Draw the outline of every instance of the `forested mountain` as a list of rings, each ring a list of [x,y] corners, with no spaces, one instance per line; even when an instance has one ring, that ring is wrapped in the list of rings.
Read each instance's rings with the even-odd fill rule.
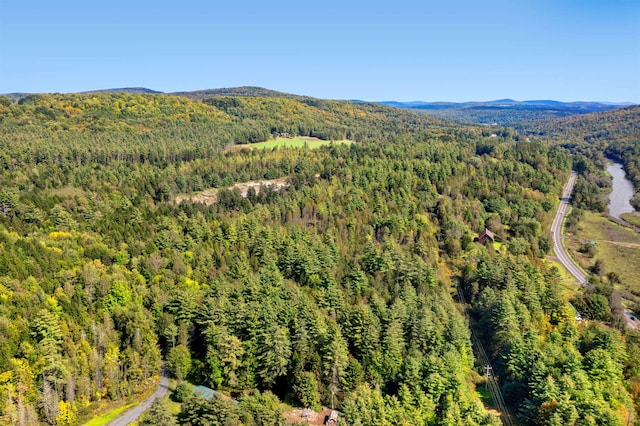
[[[0,95],[0,99],[4,100],[7,99],[12,102],[16,102],[23,98],[34,94],[31,93],[15,92],[13,93],[7,93]]]
[[[125,88],[120,88],[104,89],[92,90],[78,93],[82,94],[107,93],[118,93],[141,94],[162,94],[162,92],[146,88],[140,87],[129,87]],[[0,94],[0,97],[5,97],[15,102],[27,97],[39,94],[35,93],[20,93],[16,93]]]
[[[76,424],[91,414],[99,400],[118,400],[148,388],[164,359],[175,378],[219,389],[239,400],[187,398],[175,420],[183,424],[286,425],[283,402],[313,408],[334,403],[341,412],[341,425],[498,425],[501,421],[487,410],[475,387],[482,386],[484,366],[474,363],[469,320],[478,328],[514,419],[521,424],[625,424],[636,416],[640,394],[639,335],[598,322],[578,325],[561,294],[559,273],[542,259],[551,247],[546,231],[573,159],[559,146],[526,142],[511,130],[501,129],[492,138],[485,127],[460,125],[381,105],[294,97],[214,96],[198,101],[171,95],[96,93],[92,94],[28,96],[17,103],[0,99],[0,416],[6,424]],[[262,141],[279,133],[355,142],[316,149],[227,150],[233,144]],[[240,193],[226,189],[235,183],[286,177],[287,187]],[[220,189],[216,204],[174,203],[175,196],[214,187]],[[473,242],[475,235],[488,226],[503,246]],[[470,320],[452,296],[459,284],[469,303]]]
[[[119,93],[142,94],[162,94],[162,92],[142,87],[127,87],[125,88],[102,89],[83,92],[80,92],[84,94],[105,93]]]
[[[216,96],[232,96],[255,97],[295,98],[300,99],[304,98],[303,96],[295,95],[258,87],[252,86],[241,86],[243,87],[226,88],[222,88],[201,90],[171,93],[171,95],[186,97],[195,100],[201,100]]]
[[[443,102],[380,102],[386,105],[410,109],[434,117],[465,123],[472,123],[488,125],[510,126],[517,125],[525,121],[533,121],[567,117],[589,113],[605,111],[621,107],[621,104],[593,102],[563,102],[547,100],[517,101],[510,99],[503,99],[489,102],[465,102],[461,103]]]

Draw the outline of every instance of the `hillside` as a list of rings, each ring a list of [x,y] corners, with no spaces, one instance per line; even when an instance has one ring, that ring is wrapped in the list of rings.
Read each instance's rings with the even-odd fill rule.
[[[201,100],[212,97],[219,96],[232,96],[255,97],[293,98],[299,99],[304,98],[303,96],[295,95],[258,87],[252,86],[242,86],[243,87],[209,89],[193,91],[171,93],[171,95],[186,97],[195,100]]]
[[[49,94],[29,95],[22,98],[16,103],[0,103],[0,119],[5,127],[13,127],[56,130],[82,130],[97,131],[110,130],[117,131],[132,130],[144,130],[182,123],[202,122],[207,123],[218,123],[231,120],[221,112],[204,104],[190,101],[184,98],[133,93],[110,92],[94,92],[83,94]]]
[[[603,154],[622,163],[629,178],[635,186],[636,190],[640,192],[640,106],[630,106],[609,111],[576,116],[561,120],[547,120],[523,123],[518,126],[519,130],[535,138],[553,141],[567,148],[593,158]],[[640,209],[640,193],[637,193],[633,203]]]
[[[625,138],[637,138],[640,133],[640,105],[617,108],[610,111],[586,114],[562,119],[543,120],[524,122],[516,127],[529,135],[546,136],[559,139],[568,139],[572,141],[584,140],[586,142],[592,142],[596,140],[610,141]]]
[[[142,87],[129,87],[125,88],[121,88],[103,89],[79,92],[83,94],[106,93],[118,93],[141,94],[162,94],[162,92]]]
[[[509,126],[517,125],[523,122],[561,118],[590,113],[605,111],[621,107],[621,105],[595,102],[561,102],[549,100],[538,100],[517,102],[511,99],[504,99],[488,102],[465,102],[461,103],[443,102],[382,102],[382,104],[411,110],[434,117],[465,123],[490,125]]]
[[[517,101],[510,99],[501,100],[482,102],[425,102],[421,101],[411,102],[384,101],[375,103],[387,106],[409,110],[419,114],[462,123],[504,126],[517,126],[523,123],[544,120],[548,120],[605,111],[628,106],[623,104],[596,102],[563,102],[548,100]],[[166,94],[198,101],[202,101],[216,97],[252,97],[286,99],[302,101],[312,101],[316,98],[286,93],[253,86],[241,86],[243,87],[223,88],[176,92]],[[141,87],[89,90],[80,94],[114,93],[143,94],[163,94],[161,92]],[[15,102],[27,97],[43,94],[16,93],[2,95]],[[369,103],[355,99],[354,103]]]
[[[317,409],[335,404],[347,425],[499,425],[483,375],[486,367],[475,360],[470,325],[484,346],[512,417],[522,424],[623,424],[636,413],[640,396],[633,384],[640,380],[640,336],[617,326],[615,298],[598,293],[584,297],[599,321],[578,324],[563,295],[561,274],[544,259],[551,248],[547,233],[562,186],[572,164],[571,156],[557,146],[524,142],[521,136],[505,128],[492,137],[485,127],[457,124],[382,105],[297,97],[206,95],[204,101],[163,94],[96,93],[28,96],[18,102],[0,101],[0,422],[11,424],[82,424],[102,406],[112,406],[149,390],[163,360],[182,387],[180,413],[160,412],[182,425],[222,419],[229,425],[287,424],[284,404]],[[351,142],[309,148],[225,149],[231,145],[269,140],[285,134]],[[211,387],[238,400],[190,396],[189,383]],[[486,226],[500,244],[480,244],[473,240]],[[194,194],[215,193],[210,203],[198,202]],[[277,183],[253,189],[253,181]]]
[[[574,258],[579,259],[584,266],[593,267],[597,261],[602,270],[602,274],[614,273],[611,285],[620,289],[629,306],[640,307],[640,293],[636,286],[637,278],[640,273],[640,268],[636,263],[637,253],[622,244],[629,239],[628,234],[632,236],[631,241],[637,244],[634,231],[612,223],[606,213],[607,196],[611,191],[610,177],[604,171],[610,158],[622,164],[628,178],[635,187],[636,193],[630,200],[635,209],[640,210],[640,106],[632,106],[614,110],[571,117],[560,120],[556,119],[524,123],[520,126],[520,130],[533,140],[557,145],[574,154],[574,169],[581,173],[573,198],[573,205],[580,208],[574,211],[568,221],[570,233],[574,235],[565,242],[574,252]],[[588,238],[592,241],[599,240],[604,242],[597,247],[589,250],[584,248],[584,241]],[[580,209],[591,210],[602,214],[586,213]]]

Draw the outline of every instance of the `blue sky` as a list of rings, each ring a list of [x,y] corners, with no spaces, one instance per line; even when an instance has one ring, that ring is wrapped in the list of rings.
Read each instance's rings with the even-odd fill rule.
[[[0,0],[0,92],[69,92],[105,88],[141,86],[166,92],[251,85],[299,94],[335,99],[457,101],[513,98],[518,100],[535,99],[625,101],[640,102],[640,2],[636,0],[584,0],[384,1],[252,1],[172,1],[112,0],[103,2],[62,0]]]

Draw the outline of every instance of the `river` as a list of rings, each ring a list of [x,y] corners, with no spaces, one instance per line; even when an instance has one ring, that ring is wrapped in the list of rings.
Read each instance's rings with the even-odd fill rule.
[[[609,196],[609,213],[613,218],[621,219],[620,215],[624,213],[631,213],[636,210],[630,205],[630,200],[634,194],[634,189],[630,181],[626,178],[626,174],[621,163],[609,163],[607,166],[607,172],[613,177],[612,187],[612,191]]]

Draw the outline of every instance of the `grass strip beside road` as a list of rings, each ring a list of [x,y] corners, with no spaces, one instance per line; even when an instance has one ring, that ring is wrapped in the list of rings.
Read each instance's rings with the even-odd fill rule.
[[[118,407],[107,412],[99,416],[92,419],[84,424],[84,426],[103,426],[108,424],[122,414],[122,413],[138,404],[138,402],[132,402],[128,404]]]
[[[93,403],[84,409],[84,414],[82,411],[78,417],[78,423],[84,426],[100,426],[107,425],[128,410],[138,405],[143,402],[153,394],[158,387],[155,385],[141,393],[133,395],[121,400],[113,401],[106,399]]]

